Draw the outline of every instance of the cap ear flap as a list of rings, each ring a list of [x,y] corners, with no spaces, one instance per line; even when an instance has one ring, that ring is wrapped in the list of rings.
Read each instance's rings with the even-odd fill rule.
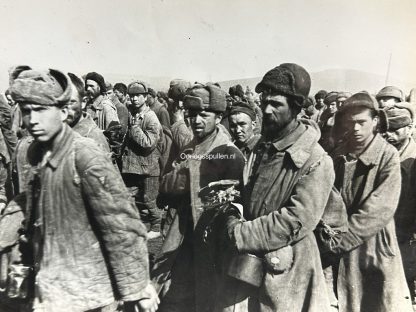
[[[54,77],[61,86],[63,90],[63,93],[56,99],[57,103],[62,104],[66,103],[70,99],[72,91],[72,87],[68,76],[62,72],[54,69],[49,69],[50,74]]]
[[[377,111],[379,119],[378,128],[379,132],[382,133],[387,132],[389,128],[389,124],[387,115],[385,110],[381,109]]]
[[[31,70],[32,68],[26,65],[20,65],[10,68],[9,73],[9,85],[11,86],[13,83],[17,78],[22,72],[27,70]]]

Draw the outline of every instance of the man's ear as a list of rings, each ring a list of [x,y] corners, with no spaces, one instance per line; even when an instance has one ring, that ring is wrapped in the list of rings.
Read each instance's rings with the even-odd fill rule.
[[[257,123],[254,119],[252,122],[252,127],[255,128],[256,128],[257,124]]]
[[[66,105],[64,106],[60,109],[61,111],[61,120],[64,121],[67,119],[68,115],[68,108]]]
[[[217,113],[216,116],[215,124],[217,125],[221,122],[223,115],[223,113]]]

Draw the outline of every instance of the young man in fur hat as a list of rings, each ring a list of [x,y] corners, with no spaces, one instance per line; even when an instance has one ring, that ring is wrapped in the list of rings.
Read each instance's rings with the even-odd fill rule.
[[[146,230],[140,219],[138,212],[132,204],[124,184],[110,159],[94,141],[75,132],[66,123],[72,90],[69,77],[58,70],[37,71],[26,67],[18,67],[13,72],[11,92],[21,108],[24,124],[34,139],[28,149],[27,158],[31,166],[27,186],[23,195],[26,201],[24,231],[27,244],[21,243],[21,247],[26,247],[22,264],[33,266],[33,283],[29,286],[32,293],[32,310],[51,312],[116,311],[118,299],[124,301],[125,306],[136,306],[139,310],[153,312],[157,310],[158,298],[149,280]]]
[[[256,92],[262,94],[263,117],[263,137],[259,142],[249,159],[245,169],[246,187],[244,191],[244,217],[248,221],[244,222],[231,215],[227,223],[228,238],[230,247],[240,254],[254,254],[262,258],[267,265],[259,288],[238,287],[234,281],[234,287],[227,287],[223,291],[228,293],[219,304],[222,311],[231,311],[239,305],[244,304],[244,293],[238,293],[237,289],[246,291],[248,299],[248,311],[328,311],[330,304],[325,288],[325,281],[317,243],[313,232],[323,213],[335,178],[331,159],[318,143],[319,133],[314,128],[299,121],[297,117],[302,108],[310,90],[311,82],[308,72],[298,64],[286,63],[278,66],[266,73],[262,80],[256,87]]]
[[[216,271],[207,245],[204,239],[204,231],[213,216],[213,210],[204,210],[204,202],[199,193],[202,187],[206,187],[209,183],[229,179],[242,181],[244,157],[232,143],[219,125],[226,106],[225,92],[211,84],[206,86],[197,84],[188,90],[184,98],[184,107],[189,110],[189,117],[194,137],[190,143],[186,145],[174,163],[172,171],[163,176],[160,189],[161,193],[171,195],[173,215],[162,249],[152,273],[156,284],[160,286],[161,302],[160,311],[176,311],[213,312],[216,301],[218,288]]]
[[[97,124],[100,129],[106,130],[112,126],[118,125],[120,124],[116,108],[110,100],[106,98],[106,94],[107,88],[103,76],[95,72],[91,72],[86,75],[85,80],[85,86],[86,92],[88,96],[87,108],[87,112],[91,115],[93,119]]]
[[[334,160],[336,177],[335,186],[341,194],[347,209],[348,217],[348,230],[343,233],[335,234],[329,248],[332,253],[340,257],[336,288],[340,312],[377,311],[381,312],[398,311],[412,311],[412,306],[403,270],[402,261],[396,235],[394,216],[399,201],[401,186],[400,162],[397,150],[385,141],[377,131],[379,107],[377,101],[366,92],[359,92],[348,98],[337,113],[334,128],[335,140],[342,143]]]
[[[386,131],[383,135],[385,139],[397,149],[400,155],[401,169],[401,193],[399,203],[395,215],[396,233],[402,257],[404,269],[409,288],[411,293],[413,304],[416,305],[416,261],[415,257],[416,251],[416,246],[415,242],[416,236],[416,193],[414,190],[416,183],[416,144],[412,138],[413,122],[415,113],[412,105],[406,102],[396,103],[392,108],[385,111],[387,118],[387,127]]]

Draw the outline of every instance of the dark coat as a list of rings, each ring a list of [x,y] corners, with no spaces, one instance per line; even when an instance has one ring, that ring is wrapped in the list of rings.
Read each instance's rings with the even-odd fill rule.
[[[293,250],[293,263],[286,273],[274,274],[267,271],[262,284],[256,293],[252,293],[249,301],[254,301],[259,311],[328,311],[329,305],[318,247],[313,232],[322,215],[330,193],[335,177],[331,158],[326,154],[318,143],[319,133],[311,127],[300,123],[294,131],[284,138],[270,145],[267,153],[267,144],[260,142],[249,160],[249,166],[253,162],[253,168],[245,190],[244,213],[247,221],[236,226],[233,231],[236,247],[240,253],[249,253],[261,256],[291,246]]]
[[[26,215],[28,234],[34,248],[34,260],[39,269],[36,278],[37,286],[45,311],[70,311],[79,312],[106,306],[118,298],[127,301],[137,300],[143,296],[143,290],[149,282],[148,261],[146,242],[146,229],[141,221],[137,210],[129,199],[129,195],[119,174],[111,162],[110,158],[90,139],[82,137],[65,125],[62,138],[54,149],[44,166],[40,166],[42,153],[36,141],[32,143],[28,151],[28,159],[32,166],[26,193]],[[36,210],[32,205],[35,196],[39,199]]]
[[[408,244],[410,240],[414,238],[413,235],[416,234],[416,193],[414,189],[416,185],[416,144],[411,137],[407,146],[400,152],[401,172],[401,176],[402,186],[400,198],[397,210],[395,214],[395,219],[397,235],[399,243],[403,243]]]
[[[342,255],[338,275],[338,299],[340,312],[376,311],[380,312],[401,311],[412,311],[412,306],[403,270],[401,257],[395,231],[394,216],[399,200],[401,187],[400,162],[398,153],[395,148],[386,142],[378,133],[365,151],[359,156],[354,167],[347,164],[345,156],[340,156],[335,159],[335,169],[340,191],[346,204],[349,216],[348,221],[348,231],[339,235],[338,240],[338,246],[332,250]],[[349,198],[350,188],[358,190],[359,197]],[[357,182],[347,188],[352,178]]]
[[[198,144],[196,140],[192,140],[182,152],[190,156],[187,160],[180,156],[173,170],[164,176],[161,183],[160,192],[164,194],[170,194],[175,196],[172,222],[169,228],[159,256],[152,272],[153,281],[162,289],[161,300],[163,304],[163,294],[169,291],[170,273],[182,244],[185,234],[193,237],[193,261],[195,268],[195,280],[191,287],[196,290],[197,296],[195,306],[189,307],[189,311],[213,311],[213,306],[215,302],[215,272],[207,248],[203,242],[203,231],[212,216],[212,211],[203,212],[203,203],[199,195],[200,189],[215,181],[226,179],[241,180],[244,166],[244,158],[240,151],[230,142],[227,135],[219,128],[203,142]],[[201,159],[200,155],[206,157]]]

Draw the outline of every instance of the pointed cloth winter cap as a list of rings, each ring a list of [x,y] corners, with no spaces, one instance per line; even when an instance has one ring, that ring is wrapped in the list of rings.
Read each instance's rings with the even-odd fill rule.
[[[28,103],[51,106],[58,106],[66,104],[70,100],[71,92],[72,93],[70,80],[66,74],[60,71],[52,69],[40,71],[34,70],[27,66],[18,66],[11,72],[10,79],[10,91],[14,100],[19,103]]]
[[[411,104],[404,102],[400,102],[402,103],[397,103],[391,108],[385,110],[386,115],[387,119],[387,124],[386,129],[390,131],[394,131],[401,128],[409,125],[413,122],[414,118],[415,112]]]
[[[386,86],[380,90],[376,96],[377,101],[378,100],[383,97],[392,97],[397,98],[400,102],[405,101],[403,91],[398,88],[394,86]]]
[[[184,107],[191,110],[204,110],[216,112],[225,112],[226,108],[226,92],[221,89],[215,85],[211,84],[204,85],[202,84],[195,84],[194,86],[187,90],[186,94],[184,98]]]
[[[361,91],[349,97],[339,109],[339,113],[344,112],[353,108],[360,107],[371,109],[378,111],[379,107],[378,103],[375,98],[365,91]]]
[[[338,92],[334,91],[332,91],[328,93],[327,94],[324,99],[324,103],[328,105],[334,102],[336,102],[338,96]]]
[[[267,72],[260,83],[256,86],[255,90],[258,94],[268,90],[282,94],[282,95],[295,97],[298,101],[298,104],[302,106],[308,96],[311,86],[311,79],[309,73],[302,67],[296,64],[290,63],[284,63]]]

